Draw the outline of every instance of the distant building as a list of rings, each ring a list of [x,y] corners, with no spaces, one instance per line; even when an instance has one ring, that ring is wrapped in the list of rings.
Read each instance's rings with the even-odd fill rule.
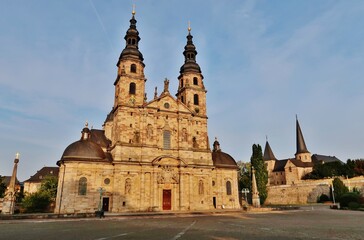
[[[286,185],[295,184],[301,181],[302,177],[309,173],[313,171],[313,166],[317,163],[325,163],[329,162],[340,161],[339,159],[334,156],[330,156],[322,155],[315,154],[311,155],[306,146],[304,139],[298,120],[296,120],[296,150],[295,157],[286,159],[278,160],[273,153],[273,152],[267,140],[266,142],[263,159],[267,165],[268,175],[269,178],[268,183],[270,185]]]
[[[52,176],[57,177],[58,180],[59,167],[44,167],[38,171],[37,172],[37,173],[30,177],[28,180],[24,181],[24,193],[32,193],[36,192],[40,189],[42,180],[46,177],[48,176]]]
[[[138,47],[140,39],[134,12],[125,36],[126,45],[117,63],[117,77],[114,83],[115,93],[113,106],[104,123],[102,130],[89,129],[87,123],[82,132],[81,139],[69,145],[57,163],[60,169],[55,213],[93,212],[101,207],[103,211],[115,212],[138,211],[183,211],[221,208],[230,209],[239,208],[237,175],[238,169],[236,162],[231,156],[221,151],[219,142],[215,140],[211,151],[207,128],[206,92],[200,67],[196,60],[197,53],[189,27],[186,45],[183,52],[185,62],[180,69],[176,98],[169,92],[169,80],[164,80],[164,89],[159,95],[156,88],[152,100],[148,101],[145,91],[144,58]]]

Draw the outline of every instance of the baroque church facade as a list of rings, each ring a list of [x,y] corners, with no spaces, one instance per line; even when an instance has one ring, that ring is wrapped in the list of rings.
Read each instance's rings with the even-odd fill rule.
[[[107,116],[102,130],[88,128],[87,123],[81,133],[81,139],[69,145],[58,162],[59,170],[59,179],[55,213],[92,213],[101,208],[105,211],[114,212],[143,211],[186,211],[222,208],[230,209],[239,208],[237,175],[238,169],[236,162],[231,156],[221,151],[219,142],[215,140],[211,151],[207,127],[206,91],[203,76],[199,65],[196,61],[197,52],[192,40],[191,29],[188,29],[187,42],[183,52],[184,62],[180,69],[179,81],[176,97],[170,95],[169,80],[165,79],[163,91],[159,95],[156,88],[153,100],[148,102],[145,91],[144,58],[138,47],[140,39],[136,25],[135,12],[133,12],[129,27],[124,38],[126,43],[117,63],[117,77],[114,83],[115,89],[115,98],[111,112]]]
[[[334,156],[330,156],[315,154],[311,155],[307,148],[300,125],[298,119],[296,119],[296,150],[295,157],[286,159],[278,160],[275,156],[272,150],[268,141],[266,141],[263,158],[266,164],[268,173],[268,185],[272,186],[275,185],[294,185],[301,182],[303,177],[307,174],[313,171],[314,164],[321,164],[329,162],[340,161],[339,159]]]

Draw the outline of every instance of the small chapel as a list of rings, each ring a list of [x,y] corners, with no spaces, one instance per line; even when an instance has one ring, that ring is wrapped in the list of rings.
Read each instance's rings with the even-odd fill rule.
[[[217,209],[240,209],[238,187],[238,167],[235,160],[228,154],[221,150],[219,142],[215,139],[211,150],[208,134],[207,125],[208,121],[204,80],[200,67],[196,60],[197,53],[190,27],[188,28],[187,41],[183,51],[184,63],[179,70],[178,85],[175,96],[170,93],[169,80],[165,79],[163,90],[159,95],[156,88],[152,99],[148,101],[145,89],[146,78],[144,74],[145,65],[143,55],[139,50],[140,37],[136,25],[135,12],[133,10],[129,28],[125,35],[125,47],[122,51],[117,63],[117,76],[114,82],[115,96],[111,112],[107,116],[101,129],[89,129],[87,122],[82,130],[80,139],[71,144],[66,148],[57,164],[59,168],[59,178],[55,213],[93,213],[98,210],[115,213],[137,211],[187,211]]]

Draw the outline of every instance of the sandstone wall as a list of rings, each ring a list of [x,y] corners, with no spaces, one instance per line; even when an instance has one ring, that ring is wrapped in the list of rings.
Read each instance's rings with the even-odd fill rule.
[[[330,185],[332,185],[333,178],[329,179],[313,180],[307,180],[291,185],[268,186],[268,197],[265,202],[265,204],[297,204],[316,203],[321,194],[325,194],[330,196]],[[355,187],[360,190],[363,195],[364,193],[364,175],[359,177],[348,179],[341,179],[347,187],[351,190]]]

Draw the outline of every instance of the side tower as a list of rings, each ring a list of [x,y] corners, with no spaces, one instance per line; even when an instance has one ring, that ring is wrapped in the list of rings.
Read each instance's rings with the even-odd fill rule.
[[[117,77],[114,83],[115,89],[115,96],[113,108],[106,118],[104,126],[105,134],[114,144],[117,143],[128,144],[136,141],[139,133],[134,129],[139,122],[131,122],[132,118],[126,116],[129,115],[133,116],[137,111],[138,108],[144,105],[146,100],[145,87],[146,77],[145,79],[144,71],[145,65],[143,56],[138,47],[140,39],[138,31],[136,27],[135,11],[133,10],[131,19],[130,20],[130,26],[125,35],[125,47],[121,53],[117,65]]]
[[[142,54],[139,50],[138,45],[140,40],[139,33],[136,27],[135,11],[133,11],[129,29],[128,29],[124,38],[126,42],[126,45],[124,49],[121,53],[117,64],[118,72],[116,80],[114,84],[115,86],[115,99],[114,108],[116,108],[120,105],[133,106],[138,106],[143,105],[144,101],[145,93],[145,84],[146,80],[144,74],[144,69],[145,65],[143,61],[144,59]]]
[[[176,95],[178,100],[185,104],[187,107],[197,115],[206,116],[206,92],[203,82],[203,76],[200,67],[196,61],[197,52],[192,40],[193,36],[191,34],[191,29],[192,28],[188,27],[187,43],[184,49],[183,56],[184,54],[185,59],[184,63],[180,69],[180,74],[178,78],[179,82],[178,90]]]
[[[273,172],[275,164],[277,160],[272,150],[268,141],[269,140],[266,140],[266,144],[265,146],[263,159],[267,167],[269,182],[270,185],[272,185],[276,182],[275,179]]]
[[[312,162],[310,153],[307,149],[302,132],[297,118],[296,119],[296,148],[297,150],[295,154],[295,158],[298,160],[300,160],[303,162]]]

